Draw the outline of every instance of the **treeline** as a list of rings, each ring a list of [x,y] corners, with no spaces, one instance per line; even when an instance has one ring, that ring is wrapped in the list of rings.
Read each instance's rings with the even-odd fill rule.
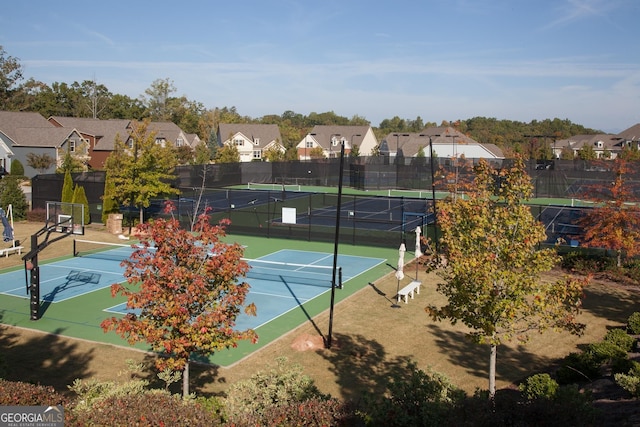
[[[210,144],[215,141],[215,133],[219,123],[244,123],[275,124],[279,126],[284,146],[292,149],[315,125],[367,125],[372,127],[379,141],[392,132],[419,132],[426,127],[441,126],[451,126],[468,135],[479,142],[495,144],[503,150],[507,156],[518,152],[527,153],[540,150],[546,140],[561,139],[580,134],[594,134],[603,132],[572,123],[569,119],[557,119],[533,120],[528,123],[493,118],[477,117],[464,120],[444,121],[440,123],[426,122],[419,116],[414,119],[404,119],[397,116],[382,120],[377,126],[361,116],[355,115],[350,118],[337,115],[332,111],[320,113],[312,112],[306,115],[291,111],[254,118],[240,114],[235,107],[219,107],[207,108],[201,103],[183,96],[176,96],[177,89],[169,78],[157,79],[137,98],[111,92],[106,86],[91,80],[70,83],[58,82],[48,85],[31,78],[25,79],[19,59],[9,56],[0,45],[0,110],[37,112],[45,117],[56,116],[108,119],[129,119],[140,120],[148,118],[154,121],[171,121],[188,133],[197,134],[200,139]]]

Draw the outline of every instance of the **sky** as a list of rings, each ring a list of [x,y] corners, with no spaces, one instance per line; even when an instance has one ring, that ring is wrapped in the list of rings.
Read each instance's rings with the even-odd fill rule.
[[[640,0],[311,0],[242,0],[124,1],[66,0],[57,2],[29,0],[5,2],[0,13],[0,44],[8,55],[19,60],[25,76],[49,84],[94,80],[113,93],[138,98],[157,80],[168,79],[176,89],[173,96],[184,96],[208,108],[236,107],[239,114],[254,118],[291,111],[305,115],[330,111],[345,117],[362,116],[375,126],[392,117],[438,123],[481,116],[522,122],[558,118],[613,134],[640,123]]]

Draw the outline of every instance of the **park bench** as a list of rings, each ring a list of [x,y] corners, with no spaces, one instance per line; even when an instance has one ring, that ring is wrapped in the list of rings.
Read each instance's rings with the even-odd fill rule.
[[[0,249],[0,256],[5,255],[5,257],[9,257],[9,254],[17,252],[20,256],[21,255],[23,248],[23,246],[13,246],[15,247],[11,247]]]
[[[401,298],[404,298],[405,303],[409,303],[408,302],[409,295],[413,300],[414,296],[414,293],[419,294],[420,290],[421,282],[414,280],[402,288],[398,293],[397,297],[397,301],[400,302]]]

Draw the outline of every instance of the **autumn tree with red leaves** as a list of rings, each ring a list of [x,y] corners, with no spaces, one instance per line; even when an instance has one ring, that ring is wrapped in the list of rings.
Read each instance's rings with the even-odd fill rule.
[[[156,367],[162,371],[168,369],[183,372],[183,395],[189,395],[189,358],[196,354],[208,356],[222,349],[235,347],[239,340],[257,341],[257,334],[252,330],[238,331],[234,328],[237,316],[241,313],[249,288],[248,284],[237,279],[246,275],[249,265],[242,260],[243,246],[221,242],[230,220],[223,220],[217,225],[210,224],[208,216],[204,213],[198,219],[193,233],[183,229],[175,218],[157,220],[140,226],[140,242],[129,259],[124,261],[126,283],[111,285],[112,296],[121,295],[126,296],[128,314],[120,318],[112,317],[103,321],[101,326],[105,332],[114,331],[133,345],[138,342],[146,342],[162,356],[156,360]],[[243,308],[247,314],[255,315],[256,309],[252,303]],[[167,209],[170,213],[174,207],[168,205]]]
[[[612,161],[608,161],[602,165],[612,166],[613,178],[602,183],[587,186],[581,197],[594,202],[595,207],[588,210],[577,222],[582,228],[584,233],[580,240],[582,244],[588,247],[604,248],[616,252],[617,266],[621,268],[623,258],[629,258],[640,254],[640,183],[636,172],[635,180],[632,173],[637,170],[638,162],[628,160],[624,155]]]

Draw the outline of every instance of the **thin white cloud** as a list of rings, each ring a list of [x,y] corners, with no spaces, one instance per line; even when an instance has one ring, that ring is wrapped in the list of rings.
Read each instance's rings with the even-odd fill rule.
[[[567,0],[558,6],[557,10],[559,16],[548,24],[542,27],[541,30],[548,30],[557,27],[563,26],[592,17],[599,17],[610,22],[607,13],[612,10],[618,7],[619,3],[615,0]]]

